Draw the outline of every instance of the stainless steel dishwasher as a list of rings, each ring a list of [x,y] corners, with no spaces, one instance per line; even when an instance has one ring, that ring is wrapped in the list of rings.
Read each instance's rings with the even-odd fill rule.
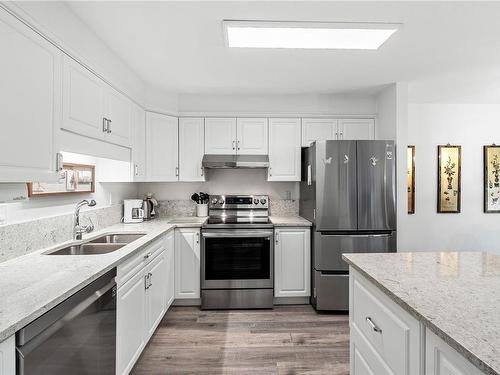
[[[16,333],[17,367],[17,375],[49,374],[53,375],[64,374],[115,374],[116,356],[116,285],[115,281],[116,269],[113,269],[73,295]]]

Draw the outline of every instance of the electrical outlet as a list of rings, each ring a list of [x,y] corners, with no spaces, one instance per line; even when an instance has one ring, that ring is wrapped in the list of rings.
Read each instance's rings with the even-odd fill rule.
[[[7,204],[0,204],[0,225],[5,224],[7,221]]]

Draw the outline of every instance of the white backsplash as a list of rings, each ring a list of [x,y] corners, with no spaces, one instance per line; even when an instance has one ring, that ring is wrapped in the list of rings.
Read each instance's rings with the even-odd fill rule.
[[[15,258],[43,248],[49,247],[68,240],[72,239],[73,218],[73,214],[64,214],[15,224],[0,226],[0,262]],[[98,230],[120,222],[123,214],[123,206],[120,204],[102,208],[81,212],[81,222],[86,225],[91,219],[97,231]]]

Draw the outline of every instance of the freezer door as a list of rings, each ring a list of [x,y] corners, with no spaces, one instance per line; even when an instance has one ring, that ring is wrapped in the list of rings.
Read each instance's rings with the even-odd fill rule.
[[[316,145],[316,227],[318,231],[353,230],[357,230],[357,197],[356,174],[356,141],[318,141]]]
[[[395,207],[395,150],[393,141],[357,141],[357,184],[358,204],[357,208],[358,216],[358,230],[391,230],[396,228]]]
[[[322,310],[345,311],[349,309],[349,274],[331,274],[319,271],[314,271],[313,280],[313,296],[312,301],[316,310]]]
[[[347,253],[371,253],[396,252],[396,232],[355,234],[332,234],[315,232],[313,240],[314,246],[313,260],[315,269],[319,271],[348,271],[348,266],[346,262],[342,260],[342,254]]]

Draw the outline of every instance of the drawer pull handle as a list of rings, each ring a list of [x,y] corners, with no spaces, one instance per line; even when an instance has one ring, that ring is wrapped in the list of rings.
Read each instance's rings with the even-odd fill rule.
[[[151,257],[152,253],[150,253],[152,252],[148,253],[144,255],[144,259],[147,259]]]
[[[375,332],[382,333],[382,329],[381,329],[372,321],[371,317],[366,317],[366,320],[367,322]]]

